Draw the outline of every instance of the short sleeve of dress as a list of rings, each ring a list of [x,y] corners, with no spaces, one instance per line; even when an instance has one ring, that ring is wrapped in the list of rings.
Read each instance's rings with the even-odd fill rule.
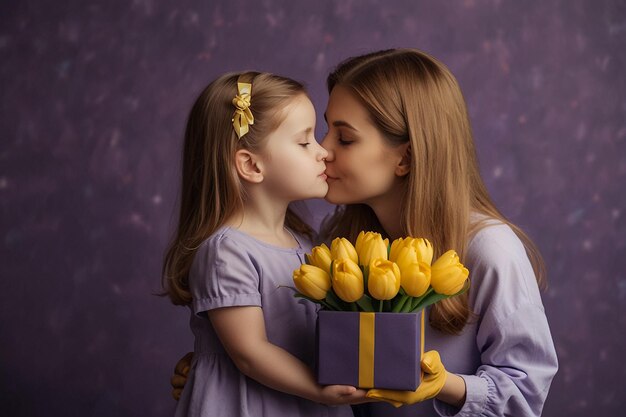
[[[260,273],[250,253],[242,248],[232,236],[221,234],[216,234],[203,243],[197,250],[190,272],[189,280],[194,314],[204,316],[206,311],[222,307],[245,306],[262,306],[259,282]]]

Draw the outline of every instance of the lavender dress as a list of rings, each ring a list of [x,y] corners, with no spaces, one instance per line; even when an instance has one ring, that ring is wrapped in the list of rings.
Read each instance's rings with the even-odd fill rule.
[[[328,416],[336,417],[353,416],[349,406],[329,407],[271,389],[245,376],[239,371],[225,351],[207,317],[206,311],[221,307],[244,306],[262,306],[268,341],[284,349],[312,367],[314,358],[316,309],[314,304],[294,298],[291,289],[277,287],[282,285],[293,286],[292,273],[304,260],[304,254],[311,251],[311,243],[298,236],[299,247],[292,249],[280,248],[260,241],[235,229],[223,227],[202,243],[197,252],[190,273],[190,287],[193,299],[190,325],[195,337],[194,355],[189,376],[176,410],[176,417],[189,416],[226,417],[249,416]]]
[[[466,264],[470,272],[471,285],[469,296],[470,308],[479,315],[477,321],[466,326],[461,335],[456,336],[444,334],[427,325],[425,331],[425,349],[438,351],[447,370],[460,375],[465,381],[467,394],[464,406],[458,410],[438,400],[430,400],[411,406],[403,406],[397,409],[386,403],[372,403],[355,407],[355,414],[360,417],[443,416],[540,416],[552,380],[558,368],[556,353],[533,270],[521,242],[509,227],[491,220],[491,225],[479,231],[470,242],[467,250]]]

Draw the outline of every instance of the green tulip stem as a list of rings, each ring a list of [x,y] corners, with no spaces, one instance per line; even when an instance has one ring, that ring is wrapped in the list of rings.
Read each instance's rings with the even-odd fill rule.
[[[318,300],[319,304],[325,307],[327,310],[332,311],[336,309],[332,307],[332,306],[322,300]]]
[[[429,288],[422,296],[414,298],[412,302],[411,307],[409,311],[415,311],[417,306],[435,290],[431,287],[429,287]]]
[[[330,309],[336,311],[340,311],[344,310],[342,307],[342,301],[331,291],[329,291],[326,296],[325,300],[324,300],[326,304],[327,304],[332,308]]]
[[[383,312],[383,300],[379,300],[379,312]]]
[[[360,307],[362,311],[369,312],[373,312],[375,311],[371,300],[367,295],[363,295],[363,297],[356,302],[359,307]]]
[[[403,294],[391,311],[396,313],[401,311],[404,306],[409,298],[409,296],[405,294]]]
[[[322,306],[328,310],[338,310],[332,306],[328,303],[323,300],[320,300],[312,298],[300,293],[296,292],[294,295],[295,298],[302,298],[314,303]]]
[[[450,295],[441,294],[434,292],[434,289],[430,288],[428,292],[421,297],[420,297],[418,302],[413,305],[413,311],[421,310],[444,299],[460,295],[467,291],[469,288],[469,279],[464,285],[464,286],[461,290],[454,294]]]

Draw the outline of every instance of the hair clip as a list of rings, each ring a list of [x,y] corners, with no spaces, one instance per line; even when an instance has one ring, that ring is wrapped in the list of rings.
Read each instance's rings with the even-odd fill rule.
[[[251,101],[251,90],[252,84],[238,81],[237,84],[238,90],[238,94],[233,98],[232,103],[236,109],[232,120],[234,129],[239,139],[249,132],[249,125],[254,125],[254,118],[250,109]]]

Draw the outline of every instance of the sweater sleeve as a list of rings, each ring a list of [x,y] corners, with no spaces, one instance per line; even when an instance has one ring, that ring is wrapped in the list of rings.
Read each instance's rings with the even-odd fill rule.
[[[540,416],[552,380],[558,368],[557,357],[533,270],[522,244],[508,226],[500,225],[487,228],[471,242],[468,252],[468,261],[471,265],[472,289],[470,295],[470,304],[478,315],[478,329],[476,341],[480,354],[481,364],[473,375],[460,375],[466,383],[466,402],[460,410],[437,400],[433,404],[441,416]]]

